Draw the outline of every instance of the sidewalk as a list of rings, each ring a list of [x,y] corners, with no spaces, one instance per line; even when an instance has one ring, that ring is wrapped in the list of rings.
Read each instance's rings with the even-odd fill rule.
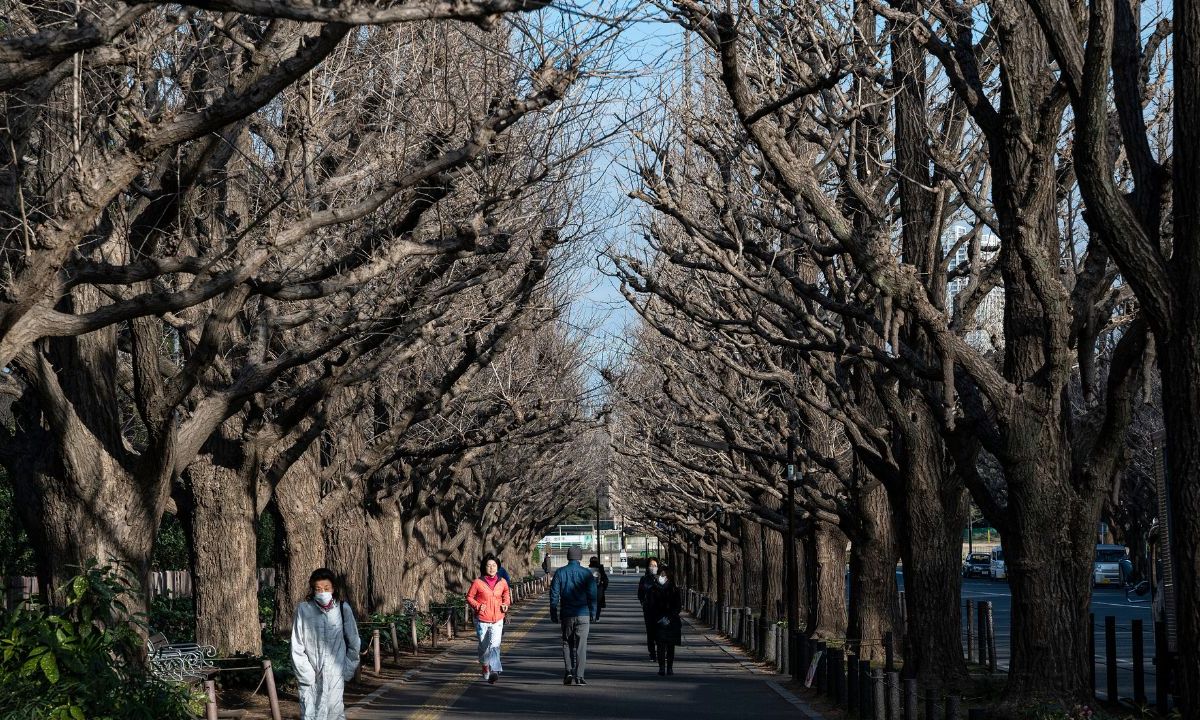
[[[644,628],[636,596],[636,578],[612,577],[608,593],[608,608],[591,630],[586,676],[589,684],[583,687],[564,686],[558,625],[549,622],[545,594],[522,607],[510,620],[503,647],[505,672],[496,686],[481,682],[472,647],[461,646],[348,713],[348,720],[391,720],[410,717],[422,720],[458,720],[481,715],[507,717],[624,719],[678,717],[702,720],[747,717],[762,720],[805,717],[772,674],[763,672],[697,628],[685,625],[685,645],[677,650],[674,677],[658,677],[656,665],[648,660],[644,640]]]

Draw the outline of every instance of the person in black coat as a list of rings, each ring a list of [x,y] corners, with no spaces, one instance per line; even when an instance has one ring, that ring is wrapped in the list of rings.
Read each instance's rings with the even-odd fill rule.
[[[657,558],[652,557],[648,559],[647,572],[639,581],[638,594],[638,599],[642,607],[649,655],[651,660],[657,662],[657,654],[655,638],[656,634],[655,622],[651,617],[647,607],[647,601],[649,593],[656,585],[659,564]]]
[[[660,676],[673,674],[674,648],[682,643],[682,624],[680,616],[682,605],[681,593],[677,586],[671,581],[669,569],[660,565],[654,587],[649,592],[646,607],[655,624],[657,655]]]
[[[598,592],[598,601],[596,619],[599,619],[602,609],[606,607],[606,590],[610,581],[598,557],[594,556],[590,558],[589,567],[597,582]]]

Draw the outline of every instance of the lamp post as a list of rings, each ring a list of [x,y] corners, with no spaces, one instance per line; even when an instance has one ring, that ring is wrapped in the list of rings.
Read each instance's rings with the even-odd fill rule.
[[[794,437],[789,437],[787,444],[787,534],[785,546],[785,568],[788,630],[787,635],[787,647],[789,666],[794,677],[800,671],[798,667],[798,651],[797,633],[799,620],[798,613],[798,599],[799,601],[797,562],[795,540],[796,534],[795,493],[796,474],[795,469],[795,459],[796,443]]]

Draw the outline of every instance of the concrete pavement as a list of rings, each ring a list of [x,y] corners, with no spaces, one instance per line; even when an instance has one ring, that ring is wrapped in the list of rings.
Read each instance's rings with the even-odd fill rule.
[[[685,645],[677,649],[674,677],[659,677],[647,654],[634,577],[612,577],[608,592],[608,607],[591,629],[586,676],[587,687],[564,686],[558,625],[549,623],[546,596],[533,601],[509,621],[502,649],[505,672],[496,686],[481,682],[473,651],[460,651],[423,670],[411,680],[380,695],[368,705],[348,712],[349,720],[383,720],[387,719],[450,720],[480,716],[503,717],[627,719],[678,717],[699,720],[750,717],[761,720],[802,717],[801,712],[775,690],[771,675],[759,673],[685,623]]]

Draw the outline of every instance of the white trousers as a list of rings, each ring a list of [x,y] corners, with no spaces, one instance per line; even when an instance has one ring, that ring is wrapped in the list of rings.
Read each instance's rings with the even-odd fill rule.
[[[492,623],[485,623],[477,620],[476,625],[478,640],[478,653],[479,663],[488,665],[491,671],[498,673],[503,672],[500,655],[500,648],[502,637],[504,620]]]

